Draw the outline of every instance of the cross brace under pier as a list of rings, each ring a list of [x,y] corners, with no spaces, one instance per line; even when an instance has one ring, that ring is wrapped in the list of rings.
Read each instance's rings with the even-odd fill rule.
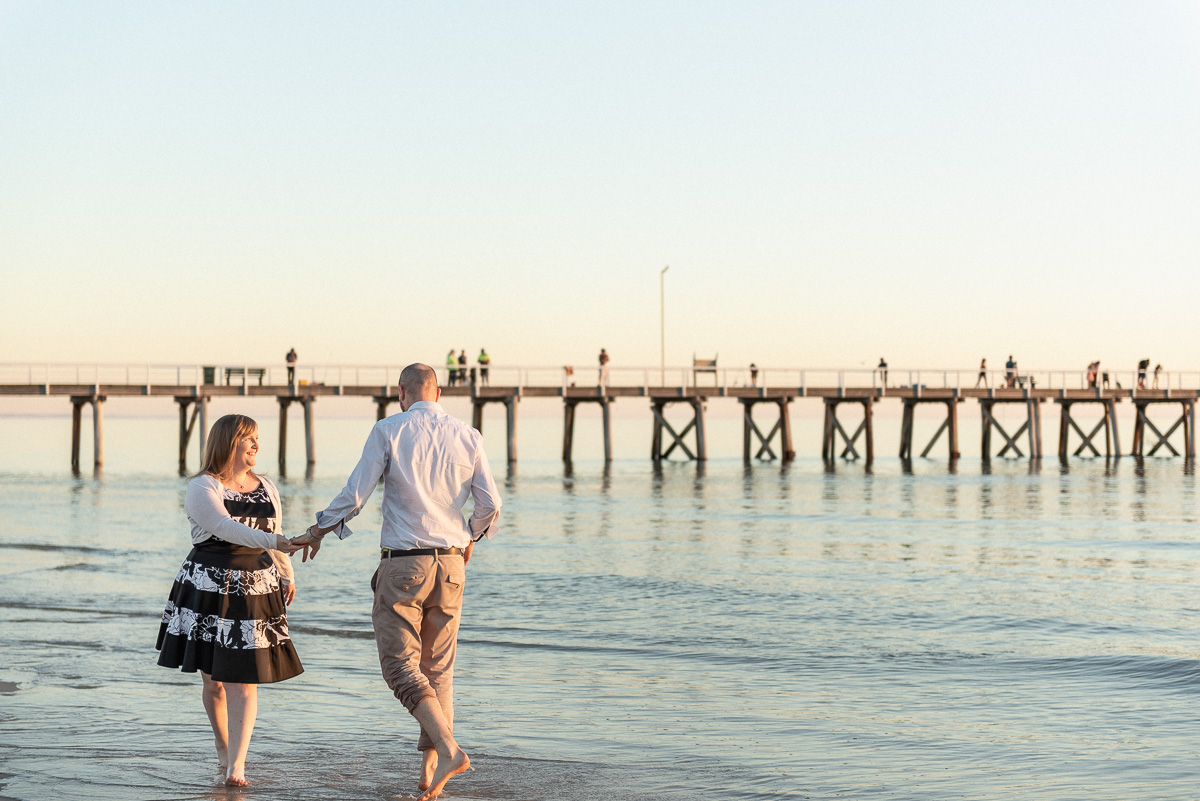
[[[1026,397],[1011,399],[989,398],[979,398],[982,420],[981,454],[983,461],[991,461],[991,436],[993,428],[1004,438],[1005,443],[996,456],[1003,457],[1011,450],[1018,458],[1025,455],[1020,448],[1018,442],[1022,434],[1027,434],[1030,459],[1038,459],[1042,458],[1041,398]],[[1009,435],[994,415],[995,404],[1024,404],[1026,408],[1026,419],[1013,435]]]
[[[855,446],[860,436],[865,434],[865,461],[869,466],[873,461],[874,452],[873,433],[873,396],[863,398],[825,398],[824,430],[823,434],[822,457],[826,462],[834,461],[839,439],[844,446],[840,454],[840,458],[857,460],[860,456]],[[852,403],[861,404],[863,408],[863,419],[852,436],[848,435],[837,416],[837,407],[844,403]]]
[[[1196,454],[1195,409],[1195,399],[1146,399],[1135,397],[1133,401],[1136,407],[1136,415],[1131,454],[1139,457],[1146,456],[1154,456],[1159,449],[1164,447],[1175,456],[1181,455],[1170,441],[1173,434],[1182,427],[1182,445],[1185,458],[1194,459]],[[1182,406],[1180,416],[1163,434],[1147,415],[1150,404],[1178,403]],[[1155,443],[1148,453],[1144,452],[1147,428],[1157,437]]]
[[[676,447],[680,448],[689,460],[707,461],[707,452],[704,422],[704,398],[696,397],[677,399],[652,399],[651,406],[654,417],[651,457],[654,461],[666,460]],[[665,407],[673,403],[686,403],[692,407],[694,418],[678,433],[665,418]],[[686,444],[685,437],[694,430],[695,453]],[[672,437],[672,443],[664,448],[664,431]]]
[[[960,457],[958,438],[957,405],[961,402],[961,398],[943,399],[931,399],[919,398],[902,398],[903,405],[900,450],[899,455],[901,459],[912,459],[915,410],[918,404],[941,403],[946,405],[946,416],[941,425],[920,454],[921,458],[927,457],[944,432],[948,431],[948,454],[950,459],[954,460]]]
[[[771,445],[778,434],[780,452],[783,461],[792,461],[796,455],[793,447],[789,411],[790,396],[778,398],[743,398],[739,399],[743,406],[744,416],[744,425],[743,454],[745,462],[751,462],[752,434],[757,438],[759,447],[753,458],[772,460],[777,457]],[[778,407],[778,418],[768,434],[764,435],[755,422],[752,414],[754,406],[760,403],[772,404]]]
[[[1093,440],[1103,428],[1105,435],[1105,457],[1120,457],[1121,453],[1118,425],[1116,413],[1116,400],[1109,398],[1098,398],[1094,400],[1081,400],[1055,399],[1061,408],[1058,453],[1060,459],[1068,459],[1070,432],[1073,428],[1082,442],[1074,452],[1074,456],[1081,456],[1085,450],[1090,450],[1093,456],[1097,457],[1101,455]],[[1085,432],[1072,415],[1072,406],[1080,404],[1101,404],[1104,416],[1089,433]]]

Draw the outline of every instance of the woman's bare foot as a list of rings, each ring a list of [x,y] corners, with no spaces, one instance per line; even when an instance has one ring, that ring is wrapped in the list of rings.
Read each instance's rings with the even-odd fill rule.
[[[421,776],[418,783],[418,789],[423,791],[429,788],[438,763],[438,757],[435,749],[431,748],[422,751],[422,765]]]
[[[439,759],[429,787],[418,797],[416,801],[430,801],[440,795],[442,790],[449,779],[467,770],[470,766],[470,761],[466,753],[459,748],[445,760]]]
[[[238,787],[245,787],[250,785],[245,777],[244,768],[229,771],[226,776],[224,782],[225,786]]]

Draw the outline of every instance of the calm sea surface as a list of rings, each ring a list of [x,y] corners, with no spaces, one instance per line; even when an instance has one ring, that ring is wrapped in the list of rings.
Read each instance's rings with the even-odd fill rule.
[[[479,547],[470,565],[458,665],[456,731],[475,768],[450,784],[449,797],[530,801],[601,799],[1190,799],[1200,797],[1200,642],[1200,534],[1195,476],[1182,460],[1030,462],[920,461],[907,473],[894,457],[827,470],[817,459],[744,467],[738,458],[652,466],[638,437],[612,466],[581,459],[570,471],[552,457],[557,421],[522,421],[522,436],[550,447],[525,447],[518,470],[505,473],[502,442],[488,441],[505,504],[500,535]],[[0,418],[0,797],[16,799],[384,799],[415,792],[416,726],[381,681],[371,633],[369,580],[377,560],[379,498],[372,498],[351,539],[327,546],[314,564],[298,565],[299,594],[288,616],[306,674],[262,691],[245,792],[217,788],[198,677],[156,667],[154,643],[164,599],[190,543],[182,506],[186,482],[173,473],[173,421],[109,420],[106,472],[75,478],[66,469],[68,420]],[[287,528],[298,531],[340,488],[371,423],[364,420],[324,423],[316,471],[280,480]],[[262,466],[273,474],[274,446]]]

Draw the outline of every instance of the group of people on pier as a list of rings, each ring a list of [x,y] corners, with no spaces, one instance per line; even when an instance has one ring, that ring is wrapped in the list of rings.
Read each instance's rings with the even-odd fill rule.
[[[476,357],[477,367],[468,368],[468,359],[465,349],[460,350],[456,357],[454,348],[449,351],[446,358],[446,365],[448,377],[447,385],[452,387],[458,385],[487,386],[489,382],[489,372],[490,358],[485,348],[481,348],[479,355]]]

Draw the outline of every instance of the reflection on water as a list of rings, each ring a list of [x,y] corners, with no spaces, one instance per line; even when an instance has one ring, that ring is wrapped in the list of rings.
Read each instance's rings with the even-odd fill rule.
[[[505,506],[499,537],[478,547],[470,567],[459,659],[456,729],[476,767],[451,787],[454,797],[506,799],[893,798],[930,799],[1183,798],[1192,795],[1197,661],[1195,588],[1200,571],[1194,468],[1180,460],[916,461],[863,464],[708,462],[525,462],[502,471]],[[5,760],[0,796],[24,799],[391,798],[415,792],[415,727],[378,678],[367,584],[377,556],[378,500],[363,513],[355,537],[323,549],[317,562],[298,566],[299,595],[289,615],[307,673],[293,681],[264,689],[249,769],[259,786],[241,792],[215,787],[198,680],[155,667],[152,647],[163,600],[188,544],[180,478],[139,474],[85,476],[0,472],[0,577],[0,744]],[[299,530],[339,489],[344,475],[321,468],[280,482],[288,529]]]

